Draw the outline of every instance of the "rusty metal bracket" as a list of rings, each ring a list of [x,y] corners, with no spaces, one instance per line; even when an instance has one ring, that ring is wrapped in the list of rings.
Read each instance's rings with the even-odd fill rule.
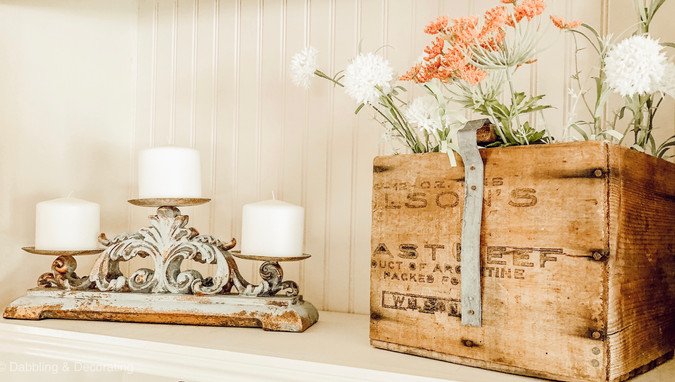
[[[481,119],[468,122],[458,133],[458,140],[459,154],[463,160],[465,172],[465,195],[462,219],[461,242],[461,321],[462,325],[480,327],[482,314],[480,260],[480,239],[484,185],[484,166],[478,149],[476,131],[485,125],[490,123],[489,119]]]

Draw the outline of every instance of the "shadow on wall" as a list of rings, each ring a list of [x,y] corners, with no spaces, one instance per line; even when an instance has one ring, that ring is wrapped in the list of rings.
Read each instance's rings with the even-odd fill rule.
[[[73,191],[73,196],[101,203],[102,229],[112,235],[128,230],[128,200],[131,171],[131,154],[134,120],[138,1],[113,1],[47,1],[0,1],[0,52],[5,58],[0,63],[0,182],[0,249],[3,265],[0,269],[0,306],[34,286],[39,275],[50,270],[52,258],[25,254],[20,247],[33,245],[35,204],[39,201],[66,196]],[[94,257],[79,260],[81,273],[87,273]]]

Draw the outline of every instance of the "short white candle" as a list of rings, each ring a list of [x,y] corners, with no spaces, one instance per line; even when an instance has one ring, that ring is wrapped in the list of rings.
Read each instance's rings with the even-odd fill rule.
[[[241,254],[274,257],[290,257],[301,256],[303,252],[304,224],[304,208],[293,204],[277,200],[269,200],[243,205],[242,219]]]
[[[188,148],[167,146],[142,150],[139,154],[138,169],[138,198],[197,198],[202,196],[201,185],[201,169],[199,151]]]
[[[99,204],[75,198],[67,197],[41,202],[36,205],[35,248],[41,250],[86,250],[98,248],[98,236],[100,232],[100,208]]]

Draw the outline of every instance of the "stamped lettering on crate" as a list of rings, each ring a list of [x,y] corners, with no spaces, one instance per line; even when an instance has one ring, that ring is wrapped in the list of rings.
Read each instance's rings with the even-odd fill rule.
[[[431,296],[427,296],[409,293],[403,293],[387,291],[382,291],[382,296],[381,305],[385,308],[410,311],[429,314],[440,313],[447,313],[448,316],[460,317],[460,300],[452,298],[440,298]]]
[[[458,185],[457,181],[445,180],[425,181],[415,183],[407,182],[386,182],[374,184],[374,190],[382,192],[382,207],[386,209],[419,209],[434,208],[451,209],[460,207],[461,196],[456,190]],[[522,208],[536,206],[538,202],[536,189],[529,187],[521,187],[505,188],[503,178],[495,177],[485,180],[486,190],[484,200],[487,207],[492,207],[494,203],[502,202],[512,207]]]
[[[386,243],[378,243],[372,255],[371,267],[380,274],[380,279],[407,283],[459,285],[461,269],[460,265],[461,255],[461,249],[459,243],[454,243],[447,245],[436,243],[430,243],[421,245],[413,243],[405,243],[391,246]],[[563,248],[512,247],[504,246],[487,246],[482,253],[482,265],[481,273],[484,278],[497,278],[511,280],[522,280],[527,278],[529,272],[549,268],[558,261],[558,257],[564,254]]]

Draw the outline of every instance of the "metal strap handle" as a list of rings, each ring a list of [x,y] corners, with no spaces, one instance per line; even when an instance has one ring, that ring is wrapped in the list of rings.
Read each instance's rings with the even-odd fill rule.
[[[461,325],[480,327],[482,314],[480,258],[480,240],[484,185],[484,166],[478,149],[476,131],[485,125],[490,123],[490,119],[480,119],[468,122],[463,128],[458,131],[458,140],[459,154],[463,160],[465,172],[465,193],[462,222],[461,242]]]

